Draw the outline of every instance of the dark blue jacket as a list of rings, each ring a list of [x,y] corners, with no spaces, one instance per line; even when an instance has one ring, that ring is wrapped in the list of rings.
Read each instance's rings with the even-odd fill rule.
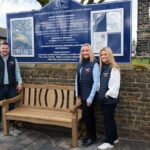
[[[106,99],[105,95],[108,90],[108,86],[111,72],[112,69],[109,64],[104,64],[101,69],[100,82],[100,87],[98,95],[98,100],[97,98],[98,102],[100,102],[102,104],[112,104],[117,102],[117,98],[107,97]]]
[[[15,66],[15,58],[11,56],[9,56],[7,62],[7,67],[8,75],[9,85],[16,86],[16,81]],[[0,55],[0,85],[2,86],[4,83],[4,70],[5,66],[4,65],[4,61]]]
[[[92,90],[93,80],[93,76],[92,72],[95,62],[94,60],[94,62],[90,62],[90,60],[88,59],[84,60],[83,61],[83,62],[78,64],[77,69],[77,77],[78,81],[77,79],[78,85],[78,96],[82,97],[81,98],[81,100],[86,100],[90,94],[91,90]],[[81,73],[80,71],[81,68]]]

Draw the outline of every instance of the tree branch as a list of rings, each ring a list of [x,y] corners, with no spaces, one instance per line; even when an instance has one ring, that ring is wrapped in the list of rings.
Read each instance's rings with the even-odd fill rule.
[[[106,0],[100,0],[96,3],[101,3],[105,1]]]
[[[88,0],[87,4],[91,4],[94,3],[94,0]]]
[[[85,0],[81,0],[81,4],[83,4]]]

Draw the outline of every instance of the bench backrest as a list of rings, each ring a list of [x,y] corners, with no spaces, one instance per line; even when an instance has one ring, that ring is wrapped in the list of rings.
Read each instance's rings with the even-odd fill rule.
[[[48,85],[30,84],[24,84],[23,87],[23,97],[24,97],[23,101],[23,105],[28,106],[40,108],[44,107],[45,108],[51,109],[52,108],[65,110],[69,110],[71,108],[75,105],[77,105],[77,102],[75,96],[75,91],[74,86],[70,86],[56,85]]]

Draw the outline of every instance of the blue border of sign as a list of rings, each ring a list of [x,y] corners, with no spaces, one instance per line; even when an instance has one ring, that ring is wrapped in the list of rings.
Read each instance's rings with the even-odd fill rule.
[[[111,43],[108,45],[118,47],[118,41],[123,41],[123,54],[115,56],[116,61],[119,63],[130,63],[131,59],[131,30],[132,25],[131,16],[131,0],[119,1],[103,3],[99,4],[83,5],[75,1],[71,0],[54,0],[38,11],[25,12],[17,13],[13,13],[7,14],[7,34],[8,41],[12,48],[11,53],[14,49],[17,53],[17,59],[19,62],[46,63],[77,63],[79,60],[79,54],[81,45],[85,43],[91,43],[91,27],[92,29],[91,20],[91,12],[99,11],[100,13],[104,11],[122,9],[123,11],[123,22],[122,37],[120,33],[112,34],[109,33],[108,40]],[[30,34],[30,25],[22,24],[18,21],[17,27],[12,29],[12,24],[14,19],[18,19],[22,20],[24,18],[33,18],[34,30],[34,34]],[[29,52],[32,47],[34,47],[34,56],[29,53],[23,57],[26,47]],[[12,46],[13,45],[11,41],[15,41],[17,43],[15,47]],[[100,24],[102,24],[104,28],[105,20]],[[116,40],[111,39],[116,39],[121,37],[123,38]],[[19,57],[19,53],[22,53],[21,57]],[[30,42],[31,38],[34,41]],[[18,31],[20,31],[18,37]],[[104,14],[103,17],[105,19]],[[29,36],[33,36],[32,38]]]

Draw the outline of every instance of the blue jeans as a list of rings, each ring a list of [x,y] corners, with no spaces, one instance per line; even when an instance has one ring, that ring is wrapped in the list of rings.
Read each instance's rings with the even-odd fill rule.
[[[0,101],[6,99],[12,98],[16,96],[16,87],[12,87],[12,86],[7,85],[5,86],[0,87]],[[14,104],[11,104],[9,107],[9,109],[13,109],[14,108]],[[2,109],[0,106],[0,119],[2,115]]]

